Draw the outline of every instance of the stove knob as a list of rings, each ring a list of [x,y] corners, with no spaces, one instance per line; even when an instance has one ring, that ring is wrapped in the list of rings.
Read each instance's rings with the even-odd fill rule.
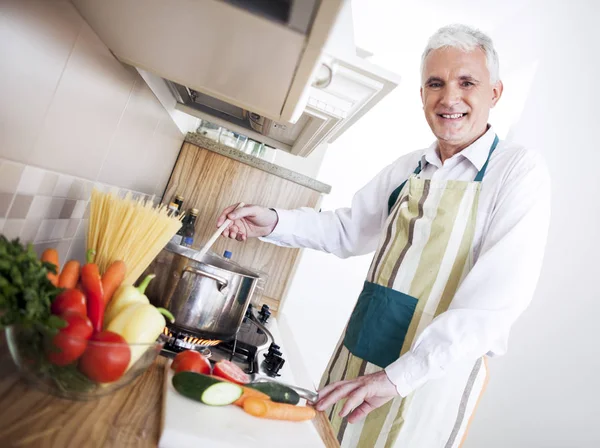
[[[266,324],[271,314],[270,310],[268,306],[269,305],[263,304],[261,309],[259,312],[259,319],[261,323]]]
[[[273,342],[274,343],[271,343],[269,347],[269,351],[276,350],[280,350],[280,346],[279,346]]]
[[[265,364],[265,370],[268,376],[280,376],[278,372],[280,371],[286,361],[280,356],[275,354],[266,355]]]

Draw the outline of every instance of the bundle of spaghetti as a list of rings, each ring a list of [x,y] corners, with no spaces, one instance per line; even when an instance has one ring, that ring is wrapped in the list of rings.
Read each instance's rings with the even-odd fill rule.
[[[119,260],[124,261],[127,269],[125,284],[133,284],[181,227],[181,217],[172,217],[168,215],[167,209],[164,205],[154,206],[151,200],[134,199],[130,192],[123,198],[114,193],[104,193],[94,189],[91,196],[90,213],[87,241],[87,248],[96,250],[95,262],[103,274],[112,262]]]

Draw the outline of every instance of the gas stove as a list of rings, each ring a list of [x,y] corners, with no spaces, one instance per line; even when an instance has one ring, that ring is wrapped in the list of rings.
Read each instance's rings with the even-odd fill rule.
[[[223,360],[229,360],[237,365],[248,374],[262,374],[273,377],[280,376],[280,371],[285,363],[280,347],[275,342],[269,330],[269,320],[271,313],[268,305],[264,304],[257,313],[252,305],[249,306],[241,326],[233,340],[223,341],[203,339],[201,335],[192,333],[186,330],[179,329],[176,325],[168,325],[163,332],[167,338],[160,355],[173,359],[177,353],[186,350],[194,350],[204,355],[213,363]]]

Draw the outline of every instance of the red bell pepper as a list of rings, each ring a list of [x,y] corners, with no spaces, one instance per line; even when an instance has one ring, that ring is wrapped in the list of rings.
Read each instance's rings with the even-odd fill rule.
[[[105,306],[103,295],[103,289],[98,266],[92,262],[95,254],[95,250],[88,250],[87,255],[87,264],[82,267],[81,272],[81,286],[86,297],[87,311],[87,315],[91,322],[95,332],[100,332],[102,329]]]

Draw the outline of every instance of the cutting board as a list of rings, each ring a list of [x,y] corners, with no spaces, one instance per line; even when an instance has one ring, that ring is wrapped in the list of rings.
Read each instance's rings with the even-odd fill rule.
[[[231,448],[264,448],[277,447],[296,448],[321,447],[325,446],[311,421],[303,422],[292,422],[269,420],[253,417],[234,405],[219,407],[208,406],[180,395],[172,385],[172,372],[169,361],[166,366],[163,402],[163,428],[159,444],[159,448],[196,448],[200,447]],[[294,385],[293,379],[289,373],[284,380]]]

